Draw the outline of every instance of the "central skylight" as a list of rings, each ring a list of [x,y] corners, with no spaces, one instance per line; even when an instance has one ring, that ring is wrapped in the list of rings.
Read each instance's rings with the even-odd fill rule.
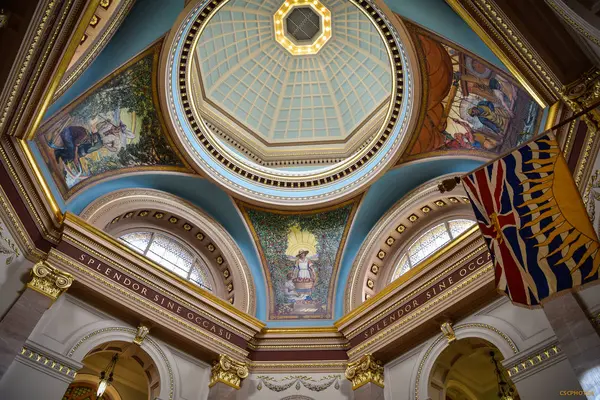
[[[285,1],[275,13],[273,17],[276,41],[280,44],[293,55],[309,55],[318,53],[325,44],[331,38],[332,34],[331,12],[319,0],[292,0]]]

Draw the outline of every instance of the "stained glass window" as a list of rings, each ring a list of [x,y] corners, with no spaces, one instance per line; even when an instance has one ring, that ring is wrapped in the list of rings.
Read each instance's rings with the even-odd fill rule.
[[[456,219],[435,226],[423,234],[410,245],[398,264],[392,277],[392,281],[396,279],[405,273],[413,267],[430,256],[436,251],[440,249],[455,239],[475,224],[475,221],[464,219]]]
[[[189,280],[207,290],[212,291],[206,268],[204,262],[189,249],[185,246],[169,236],[160,233],[150,232],[133,232],[122,236],[119,238],[131,248],[141,253],[153,261],[170,271],[185,279]]]

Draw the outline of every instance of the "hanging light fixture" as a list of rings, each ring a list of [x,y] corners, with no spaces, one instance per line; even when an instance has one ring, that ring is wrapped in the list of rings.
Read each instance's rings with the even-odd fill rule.
[[[114,371],[118,360],[118,353],[115,353],[111,360],[104,370],[100,374],[100,379],[96,395],[97,399],[100,400],[108,387],[112,384],[113,380]]]
[[[505,377],[502,369],[499,367],[498,362],[495,358],[495,352],[491,350],[489,354],[491,357],[491,362],[494,364],[498,387],[498,398],[501,400],[518,400],[518,396],[515,397],[515,390]]]

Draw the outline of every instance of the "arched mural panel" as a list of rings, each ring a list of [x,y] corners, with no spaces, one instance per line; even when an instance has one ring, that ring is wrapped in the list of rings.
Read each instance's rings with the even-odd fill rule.
[[[410,23],[406,23],[420,55],[424,92],[418,133],[414,136],[408,150],[404,154],[401,162],[428,157],[447,154],[472,154],[488,158],[492,158],[530,139],[538,132],[542,115],[542,109],[515,80],[511,75],[493,66],[479,57],[427,30]]]
[[[158,42],[113,72],[43,124],[36,138],[35,142],[50,173],[63,198],[67,200],[81,190],[100,179],[127,171],[162,170],[188,171],[182,159],[170,142],[157,103],[156,79],[158,60],[162,42]]]

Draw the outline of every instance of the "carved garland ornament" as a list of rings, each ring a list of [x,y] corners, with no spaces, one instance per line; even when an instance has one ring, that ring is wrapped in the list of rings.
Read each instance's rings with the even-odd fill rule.
[[[49,265],[46,262],[42,261],[34,265],[31,272],[32,277],[27,287],[47,296],[54,300],[55,300],[72,285],[73,281],[72,275],[61,271]]]
[[[221,382],[236,389],[240,389],[241,381],[250,375],[247,364],[236,361],[232,359],[227,355],[221,354],[218,361],[215,361],[211,369],[211,376],[209,386],[209,388],[220,382]]]
[[[373,383],[383,388],[384,386],[384,368],[381,362],[377,360],[370,354],[366,354],[357,361],[348,364],[345,374],[346,378],[351,381],[353,391],[368,383]]]
[[[281,392],[286,390],[295,385],[295,389],[300,390],[302,385],[309,390],[319,392],[326,390],[335,383],[334,388],[339,391],[340,387],[340,375],[328,375],[323,377],[317,381],[310,376],[298,375],[293,375],[284,377],[279,380],[273,377],[262,375],[257,377],[260,380],[257,386],[257,390],[262,390],[263,385],[269,389],[276,392]]]

